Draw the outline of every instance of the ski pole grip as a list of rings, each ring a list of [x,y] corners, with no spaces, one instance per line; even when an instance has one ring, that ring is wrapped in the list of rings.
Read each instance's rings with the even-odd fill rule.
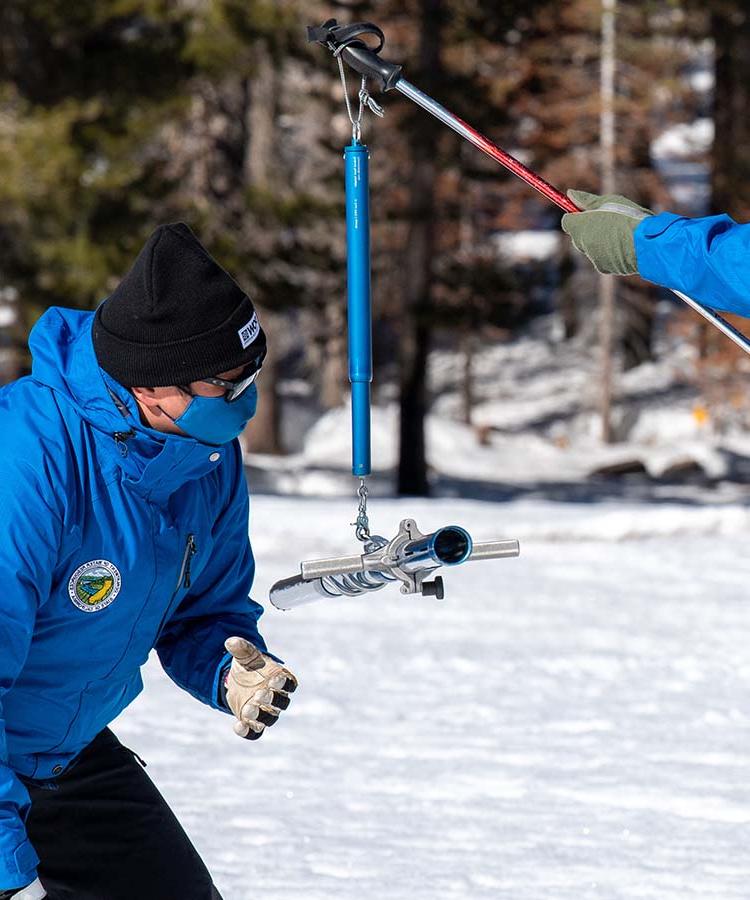
[[[342,50],[341,55],[345,62],[358,73],[376,81],[384,92],[394,89],[401,77],[402,66],[380,58],[376,53],[363,45],[353,43]]]

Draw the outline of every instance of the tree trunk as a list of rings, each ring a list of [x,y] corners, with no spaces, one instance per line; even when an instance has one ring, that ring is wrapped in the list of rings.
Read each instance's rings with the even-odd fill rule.
[[[255,55],[256,70],[251,80],[246,83],[245,148],[243,167],[243,183],[245,188],[256,188],[262,191],[271,191],[272,187],[276,132],[276,104],[279,87],[277,71],[266,43],[258,40]],[[283,335],[283,316],[268,307],[268,303],[256,300],[255,305],[268,340],[268,354],[263,366],[263,373],[258,382],[259,398],[257,415],[245,433],[245,448],[250,452],[280,454],[284,451],[281,436],[281,405],[278,388],[279,360]]]
[[[269,351],[263,366],[262,373],[257,381],[258,389],[258,402],[256,414],[243,433],[243,448],[250,453],[278,454],[283,453],[281,439],[281,411],[278,390],[278,361],[271,348],[278,345],[280,325],[283,329],[283,321],[281,317],[272,313],[257,303],[255,303],[259,318],[266,333]]]
[[[473,422],[473,410],[475,403],[474,362],[478,340],[471,324],[463,329],[460,341],[462,364],[461,394],[462,402],[462,419],[465,424],[471,426]]]
[[[629,284],[622,289],[621,307],[624,317],[621,340],[623,370],[627,371],[654,359],[653,344],[653,337],[656,309],[653,288],[636,284]]]
[[[414,134],[412,171],[410,181],[410,223],[404,256],[404,317],[400,349],[400,439],[397,489],[399,494],[426,496],[429,492],[426,457],[425,420],[427,409],[427,366],[431,337],[432,277],[431,270],[435,244],[434,223],[436,178],[435,147],[438,129],[428,115]],[[420,0],[417,28],[420,34],[419,65],[421,82],[429,94],[440,71],[440,36],[443,0]]]
[[[324,409],[332,409],[341,405],[348,376],[347,363],[347,328],[344,302],[342,297],[336,297],[325,306],[325,332],[320,362],[320,402]]]
[[[725,212],[741,220],[746,220],[750,214],[750,118],[747,113],[750,108],[750,14],[745,0],[724,0],[712,6],[711,29],[715,44],[715,64],[714,117],[716,138],[712,150],[712,206],[714,212]]]
[[[563,241],[559,267],[560,286],[559,291],[559,310],[563,325],[564,340],[571,340],[579,333],[580,322],[577,298],[577,292],[573,277],[575,270],[575,265],[571,241]]]

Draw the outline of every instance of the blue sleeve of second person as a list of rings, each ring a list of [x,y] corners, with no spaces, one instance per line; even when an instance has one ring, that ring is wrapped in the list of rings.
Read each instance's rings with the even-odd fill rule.
[[[750,317],[750,224],[739,224],[727,215],[721,215],[692,219],[666,212],[643,220],[634,233],[639,274],[649,281],[680,291],[714,309]]]
[[[267,652],[266,645],[258,631],[257,622],[264,609],[249,598],[254,575],[254,560],[248,535],[249,500],[242,467],[241,452],[237,444],[234,455],[232,476],[231,500],[218,519],[215,527],[217,538],[210,564],[198,575],[190,591],[171,617],[157,643],[156,648],[163,667],[173,681],[201,701],[215,708],[227,711],[220,701],[219,678],[223,669],[231,660],[224,647],[225,638],[235,635],[246,638],[263,652]]]

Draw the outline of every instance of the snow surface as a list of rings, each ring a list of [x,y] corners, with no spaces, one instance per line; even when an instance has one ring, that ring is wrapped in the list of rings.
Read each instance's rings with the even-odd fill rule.
[[[147,758],[149,773],[169,800],[208,864],[226,900],[455,900],[573,900],[623,898],[747,900],[750,881],[750,706],[748,508],[737,504],[559,504],[528,500],[504,504],[446,500],[375,500],[372,511],[374,529],[390,535],[401,517],[415,517],[423,531],[453,522],[465,525],[477,539],[521,537],[520,559],[465,565],[446,574],[447,601],[401,596],[391,587],[362,600],[330,601],[284,613],[269,609],[261,625],[268,643],[298,673],[302,686],[279,724],[255,744],[235,737],[228,717],[202,706],[169,682],[153,659],[145,669],[146,691],[113,726],[120,737]],[[258,496],[252,504],[252,536],[259,567],[255,596],[262,599],[275,579],[293,574],[301,558],[353,552],[351,501]]]

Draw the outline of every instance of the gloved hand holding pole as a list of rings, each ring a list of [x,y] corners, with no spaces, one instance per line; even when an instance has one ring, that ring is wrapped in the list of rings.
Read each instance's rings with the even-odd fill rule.
[[[629,275],[638,274],[634,233],[639,224],[647,217],[655,215],[652,211],[618,195],[599,195],[577,190],[569,190],[566,195],[583,211],[578,213],[568,213],[562,217],[561,227],[571,238],[576,249],[585,254],[601,274]]]

